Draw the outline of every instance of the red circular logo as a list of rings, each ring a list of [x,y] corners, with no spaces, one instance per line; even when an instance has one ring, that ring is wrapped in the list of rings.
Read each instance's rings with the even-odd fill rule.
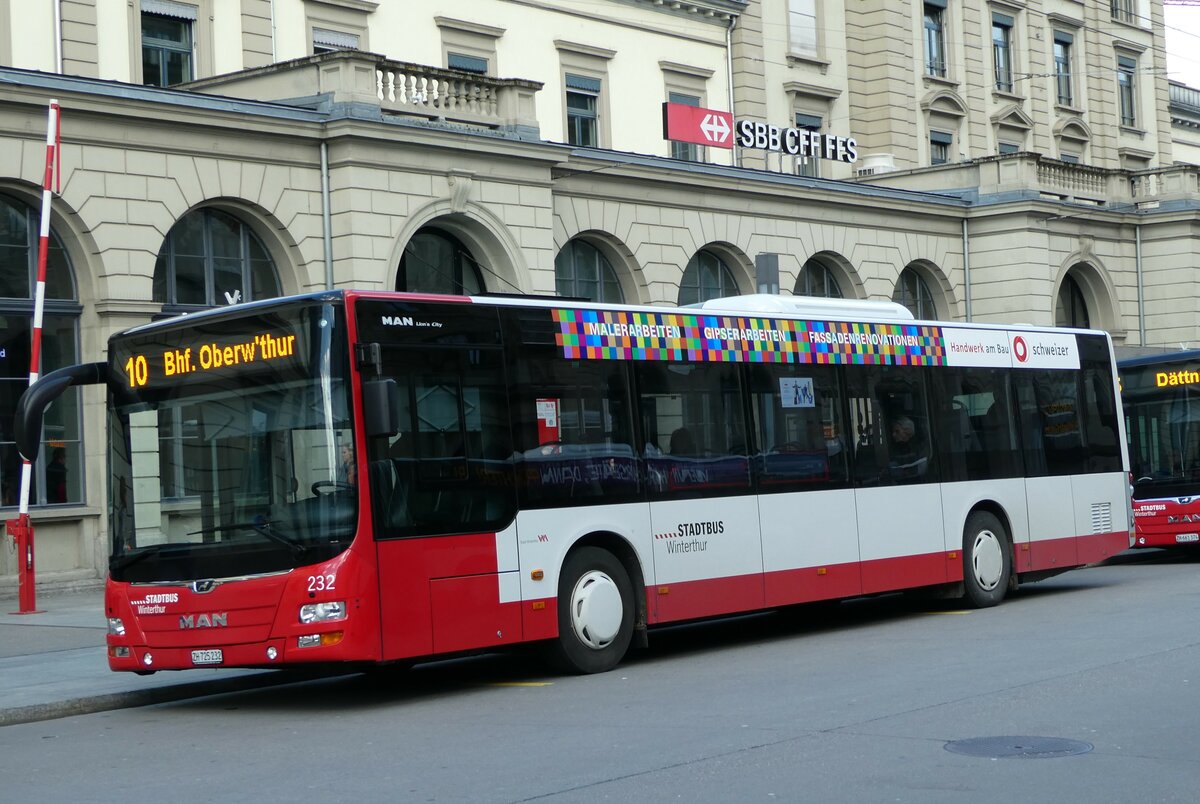
[[[1028,358],[1028,348],[1024,339],[1020,336],[1016,336],[1013,341],[1013,348],[1014,354],[1018,362],[1024,363]]]

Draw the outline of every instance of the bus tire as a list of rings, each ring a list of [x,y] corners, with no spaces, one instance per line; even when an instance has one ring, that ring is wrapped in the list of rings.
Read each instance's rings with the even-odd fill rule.
[[[632,638],[635,610],[632,588],[627,571],[612,553],[596,547],[583,547],[574,551],[567,557],[560,574],[558,598],[558,638],[551,646],[551,660],[559,668],[567,672],[586,674],[604,672],[616,666],[626,654]]]
[[[1004,526],[994,514],[984,511],[976,511],[969,516],[964,529],[963,545],[964,599],[976,608],[995,606],[1003,600],[1009,586],[1012,570],[1012,558],[1011,543]]]

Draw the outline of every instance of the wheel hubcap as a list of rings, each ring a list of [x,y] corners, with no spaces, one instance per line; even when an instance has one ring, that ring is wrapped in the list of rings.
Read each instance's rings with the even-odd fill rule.
[[[583,644],[595,650],[600,650],[612,643],[618,633],[623,617],[623,607],[620,592],[615,582],[604,572],[593,570],[584,574],[575,585],[570,598],[570,606],[572,626],[576,635]]]
[[[972,554],[972,562],[975,579],[983,590],[992,591],[999,585],[1003,571],[1003,550],[1001,540],[991,530],[982,530],[975,536]]]

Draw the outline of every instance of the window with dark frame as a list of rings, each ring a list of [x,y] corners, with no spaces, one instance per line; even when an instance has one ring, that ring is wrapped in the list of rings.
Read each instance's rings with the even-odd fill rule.
[[[1086,301],[1081,287],[1075,277],[1068,273],[1060,287],[1056,303],[1056,326],[1090,328],[1090,317]]]
[[[992,34],[993,64],[996,90],[1009,93],[1013,92],[1013,58],[1012,35],[1015,20],[1010,16],[993,11],[992,18]]]
[[[679,306],[701,303],[709,300],[738,294],[737,286],[732,274],[718,255],[703,248],[690,260],[681,279],[678,297]]]
[[[944,22],[947,5],[946,0],[929,0],[923,4],[924,8],[925,74],[934,77],[945,78],[947,73],[946,63]]]
[[[32,329],[39,249],[40,220],[36,209],[17,199],[0,194],[0,351],[5,359],[0,362],[0,506],[13,506],[19,503],[22,461],[13,439],[12,424],[18,400],[28,386]],[[45,412],[38,459],[33,466],[30,505],[84,503],[81,391],[71,387]],[[47,258],[39,374],[79,363],[79,319],[82,309],[77,300],[73,269],[57,233],[51,228]]]
[[[594,302],[611,303],[623,303],[623,295],[615,272],[610,262],[598,248],[583,240],[576,238],[569,242],[559,253],[555,260],[556,293],[561,296],[575,298],[584,298]]]
[[[935,131],[930,132],[930,164],[934,165],[947,164],[950,160],[950,148],[953,142],[953,135],[945,132]]]
[[[825,298],[845,298],[832,270],[818,259],[809,258],[802,267],[792,295]]]
[[[473,295],[483,292],[484,286],[478,264],[468,247],[452,234],[437,228],[426,227],[417,232],[406,245],[398,270],[396,287],[398,291],[437,293],[456,295]]]
[[[902,270],[891,300],[900,304],[908,309],[918,319],[935,319],[937,314],[932,294],[926,282],[919,272],[911,267]]]
[[[1053,38],[1053,56],[1055,72],[1056,100],[1059,105],[1068,106],[1073,105],[1072,57],[1073,35],[1065,32],[1054,31]]]
[[[1112,19],[1131,24],[1135,22],[1137,18],[1136,9],[1136,0],[1110,0],[1111,14]]]
[[[140,16],[143,84],[166,87],[194,80],[193,26],[195,21],[194,10],[191,18],[143,11]]]
[[[201,209],[187,214],[172,227],[161,248],[156,262],[153,283],[153,299],[170,312],[184,312],[189,308],[211,307],[280,296],[282,292],[273,261],[260,240],[247,225],[232,215],[216,209]]]
[[[1120,125],[1131,127],[1136,125],[1135,73],[1137,72],[1137,62],[1134,58],[1118,56],[1117,63],[1118,96]]]
[[[599,147],[599,98],[601,90],[601,83],[599,79],[571,74],[566,74],[567,140],[569,144],[584,147]]]

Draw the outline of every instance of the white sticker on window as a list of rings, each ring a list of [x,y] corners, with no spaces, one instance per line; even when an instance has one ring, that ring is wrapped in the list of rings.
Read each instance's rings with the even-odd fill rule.
[[[815,408],[815,397],[813,387],[813,382],[811,378],[786,378],[780,378],[780,396],[782,408]]]

